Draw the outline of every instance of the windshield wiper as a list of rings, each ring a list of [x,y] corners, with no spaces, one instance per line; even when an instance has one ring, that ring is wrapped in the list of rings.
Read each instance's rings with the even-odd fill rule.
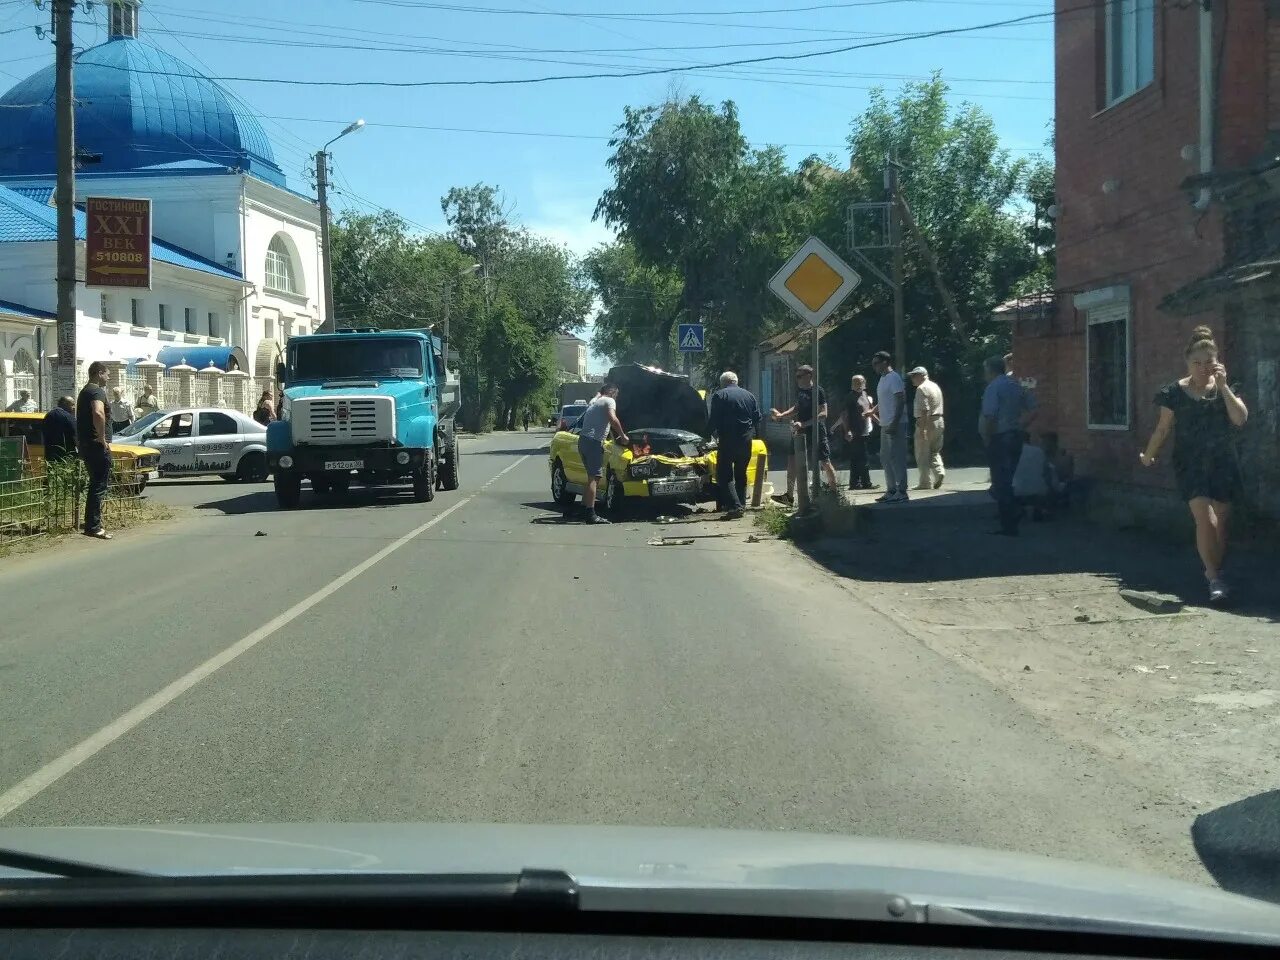
[[[0,867],[17,869],[70,879],[91,878],[118,878],[151,876],[143,872],[103,866],[80,861],[29,853],[23,851],[0,848]]]

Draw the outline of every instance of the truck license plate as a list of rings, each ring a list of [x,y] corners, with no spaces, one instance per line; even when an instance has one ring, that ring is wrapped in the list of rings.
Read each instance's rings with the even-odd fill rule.
[[[356,470],[364,468],[364,460],[342,460],[340,461],[326,461],[323,468],[327,471],[340,470]]]

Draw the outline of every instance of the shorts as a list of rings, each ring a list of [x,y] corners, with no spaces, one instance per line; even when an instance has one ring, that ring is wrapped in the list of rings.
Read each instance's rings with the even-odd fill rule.
[[[592,438],[580,436],[578,442],[578,449],[586,474],[588,478],[598,478],[603,477],[604,449],[602,443]]]

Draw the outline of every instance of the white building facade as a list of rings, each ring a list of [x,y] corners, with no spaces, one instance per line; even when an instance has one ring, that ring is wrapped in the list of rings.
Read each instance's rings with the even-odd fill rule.
[[[269,381],[287,338],[314,333],[324,320],[324,282],[320,242],[320,212],[315,200],[288,188],[258,118],[232,95],[190,67],[140,39],[138,0],[113,0],[108,6],[110,38],[75,57],[77,148],[101,157],[76,174],[77,206],[88,196],[149,198],[152,202],[153,262],[151,290],[77,288],[77,379],[82,382],[92,360],[148,361],[170,367],[184,360],[182,352],[164,348],[226,348],[199,354],[223,369],[233,366],[261,381]],[[0,400],[7,404],[30,379],[48,385],[56,340],[47,320],[56,308],[56,245],[47,228],[52,221],[56,132],[52,123],[53,75],[51,65],[16,84],[0,102],[0,250]],[[83,277],[84,236],[80,228],[78,276]],[[46,391],[40,398],[42,410],[53,400]]]

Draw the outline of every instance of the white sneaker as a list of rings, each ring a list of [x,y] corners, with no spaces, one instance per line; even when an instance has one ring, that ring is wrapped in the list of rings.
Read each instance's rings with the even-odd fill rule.
[[[1229,595],[1229,589],[1227,585],[1221,578],[1210,581],[1209,586],[1209,599],[1210,603],[1219,603],[1225,601]]]

